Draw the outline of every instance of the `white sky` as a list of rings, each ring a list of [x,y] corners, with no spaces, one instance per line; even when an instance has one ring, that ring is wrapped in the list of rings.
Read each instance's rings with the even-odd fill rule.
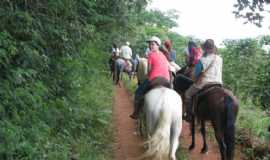
[[[251,37],[253,38],[262,35],[270,34],[270,28],[268,28],[270,24],[270,16],[268,16],[266,20],[265,18],[263,28],[259,28],[254,25],[250,24],[243,24],[244,20],[235,18],[233,12],[233,5],[237,0],[152,0],[152,4],[148,8],[154,9],[158,9],[162,11],[166,11],[170,9],[176,9],[179,13],[179,18],[177,22],[179,26],[173,30],[180,34],[187,36],[193,36],[200,39],[204,40],[208,38],[212,38],[216,41],[219,46],[223,39],[232,39],[247,38]]]

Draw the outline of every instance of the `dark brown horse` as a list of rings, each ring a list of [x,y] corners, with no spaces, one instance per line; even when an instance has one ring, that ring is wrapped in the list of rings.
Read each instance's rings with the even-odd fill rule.
[[[238,109],[238,103],[236,97],[228,90],[220,86],[216,86],[211,88],[209,88],[205,91],[199,92],[200,96],[196,98],[197,100],[195,105],[194,112],[191,116],[191,124],[192,142],[188,149],[192,150],[195,146],[195,116],[201,125],[201,132],[203,140],[203,147],[200,153],[205,153],[208,151],[208,147],[206,143],[206,136],[205,121],[211,121],[213,127],[215,132],[215,136],[218,143],[222,160],[233,160],[234,155],[235,133],[235,123],[237,115]],[[192,80],[182,74],[178,73],[174,81],[174,88],[180,95],[184,95],[185,90],[189,88],[193,84]]]

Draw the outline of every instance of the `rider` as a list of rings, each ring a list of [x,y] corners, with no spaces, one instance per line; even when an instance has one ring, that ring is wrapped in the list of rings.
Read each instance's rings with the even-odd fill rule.
[[[113,43],[112,50],[112,57],[118,57],[119,55],[120,50],[119,49],[115,43]]]
[[[131,63],[132,55],[132,49],[128,46],[131,44],[127,41],[125,45],[123,45],[120,49],[120,57],[124,59],[126,63],[126,66],[129,68],[133,67],[132,66],[132,61]]]
[[[222,56],[217,55],[217,49],[212,39],[207,39],[203,45],[203,48],[205,52],[203,56],[198,62],[195,66],[194,75],[195,81],[193,85],[185,92],[185,104],[187,108],[187,120],[190,120],[193,108],[192,99],[193,96],[201,89],[206,85],[209,84],[221,84],[222,86],[222,69],[223,61],[221,57]]]
[[[186,61],[188,69],[187,68],[186,75],[191,78],[193,78],[190,76],[192,76],[195,65],[197,64],[199,60],[202,56],[202,49],[196,45],[197,44],[193,41],[189,41],[188,44],[188,46],[185,51],[186,53]]]
[[[112,46],[111,55],[109,59],[109,66],[112,74],[113,74],[114,68],[114,64],[115,60],[119,57],[119,53],[120,51],[115,43],[113,43]]]
[[[146,80],[140,85],[138,87],[135,93],[134,107],[134,111],[132,115],[129,116],[132,117],[130,118],[137,119],[142,106],[143,97],[146,92],[152,88],[158,85],[162,85],[166,87],[170,88],[170,80],[169,69],[169,65],[168,61],[164,55],[160,52],[159,47],[161,44],[161,42],[159,38],[155,36],[153,36],[147,41],[150,49],[148,56],[148,76]]]
[[[171,40],[166,40],[164,43],[165,48],[167,49],[169,53],[167,57],[167,58],[169,61],[171,65],[175,70],[176,72],[181,69],[179,65],[176,64],[176,51],[172,48],[172,44]]]

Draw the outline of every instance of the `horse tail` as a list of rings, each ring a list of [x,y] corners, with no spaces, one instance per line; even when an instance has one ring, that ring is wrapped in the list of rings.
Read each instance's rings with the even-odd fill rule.
[[[144,158],[149,157],[150,157],[156,160],[164,160],[169,158],[170,146],[170,134],[172,118],[172,113],[164,108],[165,107],[167,106],[166,101],[166,96],[163,96],[162,100],[163,106],[160,112],[159,118],[157,122],[156,127],[153,134],[150,138],[150,139],[146,141],[146,146],[148,146],[147,150],[146,151],[143,156]]]
[[[225,143],[227,147],[227,157],[229,160],[233,159],[234,153],[235,135],[235,128],[236,114],[234,108],[234,107],[238,107],[235,105],[238,105],[233,97],[229,95],[228,94],[225,98],[225,102],[224,100],[225,105],[226,119],[224,137]]]

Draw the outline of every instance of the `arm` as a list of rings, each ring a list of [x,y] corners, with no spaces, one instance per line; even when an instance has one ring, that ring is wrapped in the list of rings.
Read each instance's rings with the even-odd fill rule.
[[[152,58],[151,59],[152,55],[150,54],[148,54],[147,65],[147,74],[148,76],[151,70]]]
[[[151,66],[148,62],[148,67],[147,70],[148,68],[147,74],[148,72],[148,75],[151,70]]]

